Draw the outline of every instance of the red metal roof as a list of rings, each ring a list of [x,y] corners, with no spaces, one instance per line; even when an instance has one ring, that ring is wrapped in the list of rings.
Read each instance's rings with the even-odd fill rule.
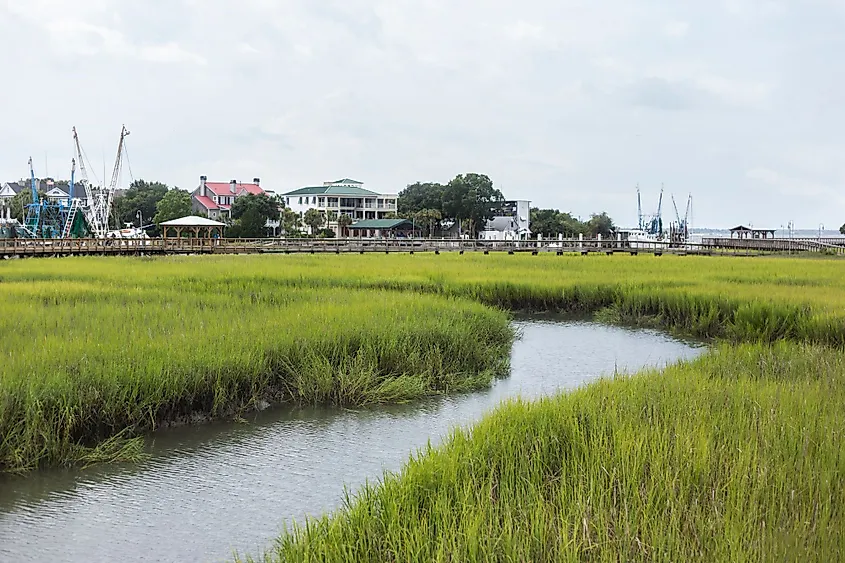
[[[220,207],[208,196],[195,195],[196,200],[204,207],[209,210],[216,210]]]
[[[230,183],[214,182],[206,182],[206,187],[213,193],[219,196],[224,195],[228,196],[233,195],[230,188]],[[244,191],[250,194],[259,195],[265,192],[258,184],[250,183],[238,183],[236,186],[236,190],[235,195],[240,195]]]

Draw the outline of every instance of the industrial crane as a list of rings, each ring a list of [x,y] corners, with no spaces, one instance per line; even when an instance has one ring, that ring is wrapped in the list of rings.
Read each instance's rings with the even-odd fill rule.
[[[671,237],[674,242],[686,242],[689,237],[689,226],[692,197],[690,193],[688,199],[684,218],[681,218],[673,194],[671,198],[676,216],[677,223],[671,227]]]
[[[95,238],[105,238],[110,235],[109,222],[114,200],[114,195],[117,189],[121,174],[125,149],[125,139],[129,132],[126,127],[122,126],[112,177],[108,186],[92,186],[88,179],[84,163],[85,158],[75,126],[73,130],[74,143],[80,165],[81,181],[85,190],[85,200],[78,203],[77,208],[82,209],[87,228]],[[66,229],[69,234],[75,227],[71,226]]]
[[[30,157],[28,163],[30,168],[31,180],[30,186],[31,188],[31,200],[27,207],[24,229],[30,237],[35,238],[39,236],[39,230],[42,208],[42,204],[38,192],[38,187],[34,171],[32,158]]]

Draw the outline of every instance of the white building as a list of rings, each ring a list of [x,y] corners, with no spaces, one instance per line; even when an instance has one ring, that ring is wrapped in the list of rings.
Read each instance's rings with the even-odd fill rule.
[[[487,221],[484,230],[479,233],[479,238],[483,240],[524,240],[530,238],[530,200],[509,200],[502,203],[495,213],[494,217]]]
[[[22,190],[28,188],[21,182],[9,182],[0,185],[0,208],[9,207],[13,198]]]
[[[363,183],[346,178],[332,182],[326,182],[321,186],[313,186],[305,187],[283,194],[285,207],[303,216],[308,209],[317,209],[325,216],[329,211],[333,211],[337,217],[341,215],[347,215],[355,221],[373,219],[384,219],[388,213],[396,213],[398,194],[380,194],[363,188]],[[337,232],[337,222],[334,221],[327,226]]]
[[[61,203],[69,205],[69,200],[70,198],[69,193],[58,187],[54,187],[47,191],[45,195],[47,200],[52,203]]]

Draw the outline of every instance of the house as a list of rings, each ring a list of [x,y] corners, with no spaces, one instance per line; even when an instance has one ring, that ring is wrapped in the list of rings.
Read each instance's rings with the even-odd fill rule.
[[[192,193],[192,211],[206,214],[210,219],[231,218],[231,206],[237,198],[248,194],[257,195],[266,193],[260,186],[260,179],[255,177],[251,183],[241,183],[236,180],[232,180],[228,183],[218,182],[207,182],[207,176],[202,175],[200,179],[200,184]]]
[[[308,186],[282,194],[286,207],[298,213],[302,216],[310,209],[317,209],[325,216],[330,212],[334,212],[335,216],[348,215],[353,221],[385,219],[388,213],[396,213],[398,194],[381,194],[364,188],[363,183],[349,178],[339,180],[328,182],[324,182],[322,186]],[[337,220],[328,223],[328,227],[338,232]]]
[[[70,197],[69,193],[62,189],[57,186],[54,186],[46,192],[45,196],[48,201],[52,203],[61,203],[68,204]]]
[[[0,207],[8,207],[14,197],[24,189],[26,189],[22,182],[7,182],[0,185]]]
[[[492,218],[488,220],[484,228],[479,234],[479,239],[486,240],[524,240],[530,238],[531,232],[529,227],[530,223],[530,200],[509,200],[497,205]]]

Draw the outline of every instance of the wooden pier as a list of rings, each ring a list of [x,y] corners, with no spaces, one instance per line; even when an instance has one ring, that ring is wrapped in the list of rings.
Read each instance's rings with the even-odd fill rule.
[[[539,254],[552,253],[558,255],[574,253],[584,255],[596,253],[609,254],[676,254],[680,255],[701,254],[706,255],[721,254],[746,256],[764,254],[794,252],[823,252],[845,254],[845,239],[817,240],[777,239],[760,240],[706,239],[700,243],[675,244],[651,242],[632,245],[624,241],[593,239],[498,241],[460,239],[408,238],[384,239],[349,238],[333,239],[287,238],[236,239],[210,238],[154,238],[146,239],[0,239],[0,259],[48,256],[105,255],[239,254],[350,253],[462,253],[469,252],[514,254],[518,253]]]

